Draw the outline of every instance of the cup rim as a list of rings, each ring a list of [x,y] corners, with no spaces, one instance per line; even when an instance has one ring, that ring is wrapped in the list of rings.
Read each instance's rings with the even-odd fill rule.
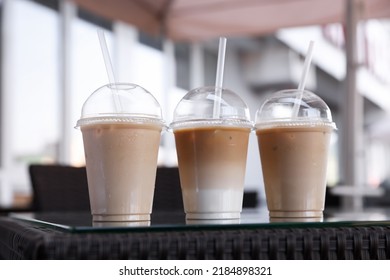
[[[169,126],[169,130],[176,131],[174,130],[189,128],[196,128],[212,126],[213,127],[225,127],[246,128],[250,129],[252,131],[254,127],[254,123],[252,121],[241,119],[235,119],[229,118],[227,119],[195,119],[180,121],[172,122]]]
[[[293,118],[295,119],[288,118],[290,119],[286,118],[284,119],[272,120],[259,122],[254,125],[254,129],[257,130],[268,129],[272,128],[287,127],[293,128],[294,127],[304,127],[302,126],[309,127],[328,127],[334,129],[332,130],[337,130],[337,128],[335,122],[330,122],[320,118],[316,119],[309,120],[306,118]]]
[[[162,127],[163,130],[167,129],[167,125],[166,125],[164,120],[158,118],[154,118],[146,116],[139,115],[125,114],[119,114],[117,115],[104,115],[91,117],[87,117],[79,119],[76,124],[75,128],[77,129],[87,125],[104,124],[143,124],[147,123],[150,124],[154,124]]]

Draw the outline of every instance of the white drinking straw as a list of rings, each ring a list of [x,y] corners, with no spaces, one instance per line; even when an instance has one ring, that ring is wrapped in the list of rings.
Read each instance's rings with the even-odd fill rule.
[[[104,33],[104,31],[100,29],[97,30],[97,31],[101,48],[106,69],[110,85],[111,83],[112,85],[114,90],[113,91],[113,96],[114,100],[115,108],[117,112],[121,112],[122,108],[120,100],[119,95],[115,87],[116,81],[111,61],[106,41]]]
[[[303,94],[309,70],[312,58],[314,43],[314,41],[310,41],[307,53],[305,58],[304,65],[304,66],[301,77],[298,87],[298,95],[297,99],[294,104],[293,111],[293,116],[295,119],[298,115],[299,107],[300,107]]]
[[[220,116],[220,107],[222,91],[223,84],[224,64],[225,62],[226,44],[227,39],[224,37],[220,37],[219,42],[218,58],[217,65],[216,78],[215,87],[216,89],[214,102],[213,113],[213,118],[219,118]]]

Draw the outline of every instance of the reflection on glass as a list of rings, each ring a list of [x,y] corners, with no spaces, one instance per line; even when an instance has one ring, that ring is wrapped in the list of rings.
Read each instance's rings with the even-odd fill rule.
[[[151,221],[132,221],[110,222],[99,222],[93,221],[93,227],[101,228],[118,227],[149,227],[151,223],[149,222]]]
[[[323,217],[311,217],[293,218],[272,218],[270,217],[269,221],[272,223],[276,223],[280,222],[281,223],[286,222],[290,223],[291,222],[323,222]]]
[[[203,220],[186,219],[186,224],[189,225],[219,225],[236,224],[240,224],[240,219],[223,219],[209,220],[201,219]]]

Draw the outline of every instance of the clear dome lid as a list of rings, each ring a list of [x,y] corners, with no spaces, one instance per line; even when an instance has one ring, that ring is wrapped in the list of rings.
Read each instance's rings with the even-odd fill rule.
[[[294,89],[289,89],[276,92],[266,99],[256,113],[255,122],[256,128],[261,128],[277,126],[295,125],[324,125],[336,128],[335,124],[332,120],[331,111],[325,102],[317,95],[307,90],[301,91]]]
[[[96,123],[129,122],[152,122],[164,125],[161,108],[158,102],[152,94],[142,87],[135,84],[127,83],[119,83],[115,84],[108,84],[99,88],[90,95],[83,105],[80,119],[78,121],[76,127]]]
[[[239,126],[252,128],[253,124],[250,120],[250,115],[248,107],[242,99],[235,93],[229,89],[217,88],[213,86],[207,87],[199,87],[188,92],[180,101],[175,108],[174,113],[173,120],[170,127],[174,129],[178,128],[209,125],[222,125]]]

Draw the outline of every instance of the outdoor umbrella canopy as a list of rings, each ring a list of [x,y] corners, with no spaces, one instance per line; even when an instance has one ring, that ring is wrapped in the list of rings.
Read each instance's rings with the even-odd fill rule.
[[[364,172],[363,122],[363,106],[362,95],[358,93],[356,85],[356,76],[358,64],[357,57],[357,28],[359,20],[390,18],[390,0],[110,0],[71,0],[77,5],[85,10],[111,20],[121,21],[127,23],[148,34],[162,37],[177,42],[199,42],[211,40],[223,36],[230,38],[235,37],[255,37],[274,33],[283,28],[342,23],[345,28],[345,53],[346,61],[345,94],[343,100],[344,107],[342,137],[342,162],[345,184],[348,188],[353,202],[346,200],[343,206],[360,209],[362,205],[362,197],[354,194],[364,187],[363,176]]]
[[[337,22],[344,22],[346,5],[344,0],[195,0],[79,0],[72,0],[79,6],[91,12],[112,20],[119,20],[135,26],[141,30],[152,35],[162,35],[175,41],[200,41],[223,36],[229,37],[234,36],[246,36],[272,33],[281,28],[312,25],[318,25]],[[390,17],[390,0],[357,0],[356,3],[361,3],[361,19]]]

